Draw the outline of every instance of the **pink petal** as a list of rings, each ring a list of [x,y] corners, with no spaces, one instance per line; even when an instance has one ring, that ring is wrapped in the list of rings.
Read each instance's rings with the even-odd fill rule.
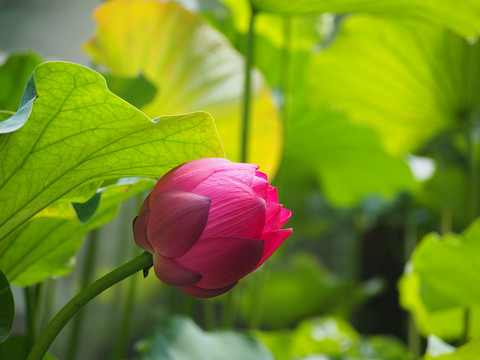
[[[232,288],[236,285],[236,282],[234,283],[221,288],[213,289],[207,289],[196,286],[195,285],[186,287],[179,287],[180,290],[189,295],[201,298],[208,298],[217,296],[222,294],[226,292]]]
[[[254,191],[260,196],[264,199],[266,200],[269,192],[270,184],[266,179],[259,177],[255,176],[253,179],[251,186]]]
[[[263,179],[268,180],[268,178],[266,174],[260,171],[256,171],[256,174],[255,172],[256,177],[262,178]]]
[[[292,214],[293,213],[289,210],[284,208],[281,209],[280,220],[280,227],[281,227],[287,223],[290,218]]]
[[[147,225],[147,236],[155,251],[164,256],[175,258],[182,255],[191,248],[194,243],[198,240],[204,229],[207,222],[211,200],[204,196],[187,192],[177,191],[166,191],[158,194],[155,198],[150,201],[152,205],[151,207]]]
[[[171,170],[160,179],[152,191],[152,199],[156,197],[159,192],[171,190],[190,191],[200,183],[204,181],[214,173],[219,168],[229,163],[229,160],[221,158],[207,158],[203,159],[198,159],[183,164]]]
[[[137,245],[141,248],[153,254],[153,249],[147,237],[146,224],[149,211],[150,210],[146,209],[139,214],[133,221],[133,231],[134,239]]]
[[[262,238],[264,241],[264,253],[259,264],[256,266],[258,267],[269,258],[292,232],[292,229],[284,229],[262,234]]]
[[[265,225],[263,231],[264,233],[279,230],[281,226],[280,223],[280,218],[281,214],[282,206],[278,204],[270,202],[267,202],[266,207],[266,218]]]
[[[151,193],[149,193],[147,197],[144,200],[142,204],[141,208],[139,212],[141,213],[147,209],[149,208],[149,203],[151,195]]]
[[[221,167],[216,170],[216,174],[223,177],[229,177],[237,181],[239,181],[250,187],[252,183],[252,181],[255,177],[255,173],[259,166],[253,164],[245,163],[240,163],[230,162]]]
[[[262,240],[237,238],[202,238],[186,254],[176,260],[179,264],[192,270],[202,275],[202,280],[196,285],[203,288],[210,289],[222,288],[237,281],[255,269],[264,252],[264,245]]]
[[[211,199],[210,214],[204,231],[201,237],[234,237],[258,239],[263,230],[266,213],[266,205],[264,200],[259,196],[249,187],[232,179],[219,176],[215,173],[206,181],[196,187],[193,191],[198,194],[203,195]]]
[[[269,188],[269,192],[267,196],[267,201],[274,202],[274,203],[278,203],[278,197],[277,188],[276,188],[272,186]]]
[[[201,275],[185,268],[180,265],[173,260],[155,253],[153,257],[154,266],[154,270],[156,275],[160,280],[169,285],[176,286],[188,286],[193,285],[199,282],[202,277]]]

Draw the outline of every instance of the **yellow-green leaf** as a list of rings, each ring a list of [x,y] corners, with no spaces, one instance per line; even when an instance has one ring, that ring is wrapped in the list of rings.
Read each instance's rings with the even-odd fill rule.
[[[74,189],[85,184],[123,177],[159,177],[174,166],[187,161],[202,157],[223,156],[223,150],[210,114],[201,112],[184,115],[160,117],[154,121],[138,110],[113,94],[106,88],[105,81],[99,74],[87,68],[70,63],[52,62],[38,65],[26,91],[37,94],[30,117],[19,130],[0,136],[0,201],[2,208],[0,215],[0,243],[37,213]],[[7,243],[15,241],[12,235]]]
[[[317,55],[312,62],[311,101],[315,103],[327,103],[345,109],[354,120],[374,127],[380,134],[383,142],[390,151],[400,153],[414,150],[441,131],[458,125],[473,116],[480,106],[480,88],[475,80],[480,75],[480,44],[471,45],[464,39],[447,30],[412,19],[382,19],[369,16],[354,16],[346,18],[337,37],[331,46]]]
[[[337,14],[350,13],[368,13],[386,16],[393,18],[404,17],[409,17],[421,19],[443,27],[447,27],[461,35],[467,38],[477,38],[480,30],[480,2],[477,0],[439,0],[435,1],[413,0],[378,0],[374,1],[366,0],[326,0],[322,1],[314,0],[299,0],[295,1],[285,0],[251,0],[252,4],[257,10],[261,11],[287,15],[302,15],[326,13],[333,13]]]
[[[140,72],[157,88],[157,93],[152,102],[141,108],[148,115],[162,113],[176,114],[199,110],[207,111],[213,115],[228,158],[235,161],[240,160],[241,109],[244,63],[243,58],[233,49],[222,35],[207,24],[197,15],[189,12],[174,3],[120,0],[103,3],[93,14],[97,24],[95,36],[85,45],[85,49],[95,62],[107,67],[113,74],[120,76],[133,76]],[[272,174],[277,168],[282,143],[280,121],[271,96],[259,72],[254,72],[253,109],[248,154],[248,161],[259,164],[264,172]]]

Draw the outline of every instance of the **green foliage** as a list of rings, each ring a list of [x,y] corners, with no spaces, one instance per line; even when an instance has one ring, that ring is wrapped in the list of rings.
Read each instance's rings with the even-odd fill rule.
[[[15,308],[14,307],[14,301],[10,286],[8,281],[4,274],[0,270],[0,344],[7,339],[10,334],[11,329],[13,324]]]
[[[413,312],[420,328],[425,333],[431,333],[444,338],[458,338],[461,334],[465,309],[470,309],[470,315],[472,319],[472,333],[478,333],[480,302],[480,293],[478,288],[471,285],[480,282],[480,273],[477,265],[480,254],[480,221],[478,220],[460,235],[448,234],[441,237],[435,234],[425,236],[415,250],[402,278],[399,284],[401,306]],[[436,321],[430,318],[430,314],[440,316]]]
[[[110,74],[104,75],[108,88],[114,93],[134,106],[138,108],[142,108],[153,100],[157,92],[156,88],[142,73],[135,77],[129,77],[117,76]]]
[[[480,352],[480,338],[477,338],[462,346],[457,349],[445,343],[441,339],[431,336],[428,340],[428,345],[426,354],[423,360],[474,360],[478,359],[478,355]]]
[[[325,102],[343,108],[355,121],[370,125],[379,132],[383,144],[392,152],[401,153],[418,149],[428,140],[445,130],[462,126],[478,111],[480,104],[480,92],[474,81],[480,74],[479,62],[475,60],[480,54],[480,44],[471,45],[464,39],[447,30],[411,19],[387,19],[364,16],[353,16],[343,20],[336,42],[313,58],[310,71],[321,81],[311,83],[311,103]]]
[[[4,206],[0,218],[1,229],[0,234],[1,254],[14,242],[15,236],[11,234],[38,212],[83,184],[122,177],[136,176],[159,177],[175,165],[199,157],[222,156],[223,152],[210,114],[198,113],[158,118],[153,122],[142,113],[107,90],[104,79],[97,73],[84,67],[69,63],[52,62],[39,65],[33,77],[37,95],[30,118],[20,130],[2,136],[0,159],[3,165],[0,176],[0,200]],[[31,80],[29,87],[34,85]]]
[[[42,62],[41,57],[34,53],[20,53],[10,55],[0,68],[0,82],[2,85],[0,91],[0,110],[16,111],[18,108],[24,92],[25,86],[36,66]]]
[[[17,286],[29,286],[40,282],[51,277],[65,276],[71,272],[75,264],[74,258],[86,234],[90,231],[101,226],[110,221],[117,215],[119,205],[130,197],[150,189],[156,181],[144,179],[139,181],[110,186],[100,190],[94,198],[98,198],[98,205],[88,219],[82,219],[74,210],[69,201],[62,200],[58,201],[41,212],[18,231],[15,235],[15,242],[5,250],[4,255],[0,257],[0,267],[11,282]]]
[[[477,38],[480,27],[480,21],[477,15],[480,10],[480,3],[475,0],[463,1],[461,5],[456,0],[444,0],[433,2],[428,2],[417,0],[382,0],[378,1],[354,0],[343,0],[327,1],[305,0],[296,1],[282,0],[252,0],[253,7],[260,11],[270,12],[285,15],[300,15],[326,13],[334,13],[336,14],[364,12],[386,16],[419,18],[441,26],[450,28],[465,37],[472,38]]]
[[[321,313],[333,313],[349,317],[354,307],[359,305],[368,297],[376,294],[381,287],[378,283],[369,286],[346,281],[328,271],[318,260],[314,255],[298,252],[291,257],[287,266],[274,268],[272,272],[262,279],[263,274],[253,273],[251,281],[246,281],[246,288],[242,294],[241,311],[243,318],[248,319],[260,312],[262,319],[262,324],[270,328],[277,329],[290,326],[303,319]],[[262,298],[265,305],[259,309],[258,298]]]
[[[28,355],[28,351],[29,341],[28,336],[24,335],[11,335],[4,343],[0,344],[0,359],[17,360],[25,360]],[[48,353],[43,357],[43,360],[56,360],[57,358]]]
[[[158,89],[152,101],[142,107],[142,111],[151,116],[158,114],[177,114],[200,110],[207,111],[213,115],[220,136],[224,144],[226,156],[233,161],[240,161],[241,104],[243,93],[243,82],[244,60],[230,45],[220,33],[204,22],[201,17],[184,9],[177,4],[170,3],[121,0],[105,3],[96,10],[95,17],[97,24],[95,35],[84,47],[95,63],[107,67],[115,76],[134,76],[140,73]],[[264,171],[272,176],[278,166],[282,142],[281,123],[270,93],[261,74],[256,70],[253,75],[253,108],[249,133],[248,160],[261,166]]]
[[[145,360],[222,360],[226,359],[233,360],[274,360],[268,351],[254,338],[245,334],[231,331],[221,331],[210,333],[203,332],[191,319],[177,317],[169,320],[163,325],[156,328],[151,337],[143,341],[138,345],[138,349],[141,353],[140,359]]]
[[[408,360],[408,353],[404,346],[396,338],[378,336],[367,338],[363,338],[344,320],[332,317],[324,317],[305,320],[293,331],[267,332],[256,332],[257,337],[272,351],[276,360],[293,360],[310,359],[316,356],[324,356],[320,358],[333,360],[337,359],[346,360],[371,360],[375,359],[390,360]]]
[[[321,109],[309,113],[300,118],[296,119],[289,130],[286,146],[286,156],[292,157],[300,162],[302,166],[312,167],[317,176],[323,190],[331,203],[344,206],[352,206],[368,195],[376,195],[390,199],[401,190],[412,191],[416,188],[416,183],[406,162],[401,158],[390,155],[383,150],[378,137],[371,129],[353,124],[349,120],[343,113]]]

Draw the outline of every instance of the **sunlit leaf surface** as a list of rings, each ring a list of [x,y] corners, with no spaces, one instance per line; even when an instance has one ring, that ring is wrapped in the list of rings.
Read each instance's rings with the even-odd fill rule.
[[[276,13],[286,15],[303,15],[308,14],[331,13],[339,14],[363,12],[381,15],[391,17],[397,17],[407,16],[424,20],[440,26],[449,28],[463,36],[469,38],[477,38],[480,28],[480,2],[476,0],[464,0],[460,2],[456,0],[422,1],[423,0],[379,0],[375,1],[365,0],[328,0],[324,1],[312,0],[299,0],[295,1],[283,0],[252,0],[253,6],[260,11]]]
[[[141,108],[150,116],[161,113],[175,114],[198,110],[207,111],[213,115],[228,158],[235,161],[240,160],[241,114],[244,62],[242,57],[233,49],[222,35],[208,25],[199,16],[182,9],[178,4],[143,1],[128,1],[123,0],[107,2],[97,9],[94,15],[97,24],[96,35],[85,45],[85,49],[97,64],[105,66],[115,75],[132,76],[140,72],[157,87],[157,94],[151,103]],[[270,94],[259,72],[254,72],[254,91],[252,121],[249,134],[250,138],[248,161],[259,164],[264,171],[272,175],[277,167],[282,143],[280,122]]]
[[[135,108],[108,91],[103,78],[97,73],[81,66],[69,63],[52,62],[39,65],[34,74],[37,97],[29,119],[22,128],[14,132],[0,136],[0,201],[2,208],[0,215],[0,241],[6,248],[15,240],[12,236],[5,245],[2,240],[16,230],[35,214],[82,184],[123,177],[159,177],[178,164],[200,157],[223,156],[223,150],[210,115],[202,112],[184,115],[160,117],[155,123]]]
[[[385,146],[392,152],[412,151],[441,131],[461,124],[470,119],[480,107],[480,87],[475,79],[480,75],[480,44],[472,45],[462,38],[447,30],[414,20],[381,19],[367,16],[356,16],[345,19],[338,36],[331,46],[318,54],[312,62],[311,102],[316,103],[327,103],[344,108],[355,121],[367,124],[377,129]]]

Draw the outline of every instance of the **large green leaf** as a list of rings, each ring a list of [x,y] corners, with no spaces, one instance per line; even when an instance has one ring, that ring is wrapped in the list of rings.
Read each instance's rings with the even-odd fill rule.
[[[90,231],[101,226],[115,217],[118,211],[119,204],[134,195],[149,189],[155,184],[154,180],[145,179],[136,182],[110,186],[98,192],[99,200],[98,206],[88,221],[82,222],[78,219],[77,215],[69,202],[61,200],[47,208],[30,221],[15,234],[15,242],[7,248],[3,245],[10,242],[8,240],[0,244],[0,266],[11,283],[17,286],[28,286],[42,281],[53,276],[64,276],[71,272],[75,263],[75,256],[85,235]]]
[[[178,164],[200,157],[223,156],[223,150],[210,114],[200,112],[176,116],[159,117],[154,122],[135,108],[108,91],[103,78],[97,73],[87,68],[70,63],[50,62],[38,66],[28,86],[36,85],[34,91],[27,87],[26,92],[35,92],[38,96],[29,119],[22,128],[14,132],[0,136],[0,201],[2,208],[0,215],[0,242],[11,234],[41,210],[83,184],[122,177],[142,176],[147,177],[159,177]],[[9,247],[14,240],[12,235],[4,246]]]
[[[480,2],[477,0],[464,0],[460,3],[456,0],[443,0],[433,1],[411,0],[379,0],[375,1],[365,0],[326,0],[322,1],[314,0],[299,0],[295,1],[283,0],[251,0],[254,8],[260,11],[269,12],[286,15],[299,15],[329,13],[341,14],[355,12],[363,12],[382,15],[386,16],[397,17],[407,16],[428,21],[438,25],[450,28],[465,37],[472,38],[477,38],[480,28]]]
[[[344,108],[355,121],[367,124],[377,129],[385,146],[391,151],[401,153],[415,149],[442,130],[456,126],[474,116],[480,106],[480,87],[476,80],[480,74],[480,44],[470,45],[462,38],[447,30],[414,20],[383,19],[366,16],[353,16],[344,20],[338,36],[331,46],[316,56],[311,65],[311,103],[327,103]]]
[[[207,111],[213,115],[228,158],[235,161],[240,160],[241,134],[241,110],[244,64],[243,58],[233,49],[222,35],[203,21],[200,16],[190,13],[174,3],[121,0],[106,2],[97,9],[94,15],[97,24],[96,35],[85,45],[85,49],[95,62],[108,68],[113,74],[121,76],[133,76],[140,72],[155,85],[158,91],[152,102],[141,109],[148,115],[162,113],[175,114],[198,110]],[[261,166],[262,170],[270,174],[277,169],[282,143],[280,121],[271,96],[260,74],[256,70],[253,74],[254,80],[252,106],[252,118],[249,135],[248,161],[256,163]]]
[[[410,191],[416,188],[416,183],[406,162],[401,158],[387,154],[383,149],[377,136],[371,129],[353,124],[343,113],[328,110],[323,108],[305,115],[292,123],[288,134],[286,148],[286,156],[292,157],[306,166],[313,168],[328,199],[333,203],[339,205],[352,205],[368,195],[377,195],[387,198],[391,198],[401,190]]]
[[[472,334],[480,332],[479,322],[480,314],[480,292],[477,286],[471,286],[480,282],[480,269],[478,265],[478,259],[480,255],[480,221],[476,220],[462,235],[447,234],[441,237],[435,234],[428,234],[416,248],[399,284],[400,296],[400,301],[403,307],[413,312],[419,327],[423,333],[429,332],[444,338],[458,338],[462,332],[465,309],[470,309],[470,315],[472,319]]]
[[[245,334],[227,331],[208,333],[203,332],[192,320],[185,318],[173,318],[164,325],[156,328],[152,336],[148,339],[143,341],[138,347],[141,353],[140,359],[145,360],[241,360],[247,359],[252,360],[274,360],[269,352],[254,338]]]
[[[2,271],[0,271],[0,343],[7,339],[10,334],[11,329],[13,324],[15,307],[14,309],[14,301],[13,297],[8,280],[7,279]]]

